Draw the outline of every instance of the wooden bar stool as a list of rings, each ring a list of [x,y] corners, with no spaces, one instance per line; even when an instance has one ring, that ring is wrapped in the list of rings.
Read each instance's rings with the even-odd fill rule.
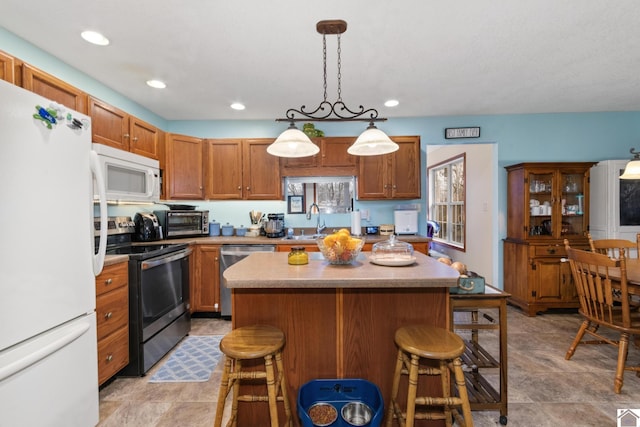
[[[272,326],[264,325],[255,325],[235,329],[223,337],[220,343],[220,349],[225,355],[225,362],[219,392],[214,427],[221,427],[225,402],[228,393],[233,389],[233,396],[231,417],[227,425],[236,427],[237,421],[238,402],[268,402],[271,427],[279,427],[278,418],[277,402],[283,402],[286,419],[286,426],[292,426],[292,415],[289,403],[282,359],[282,350],[285,344],[285,337],[282,331]],[[267,395],[239,395],[239,389],[241,380],[256,380],[265,381],[267,389]],[[264,370],[242,371],[242,361],[264,358]],[[277,372],[274,372],[273,360],[274,358]]]
[[[460,357],[466,349],[463,340],[455,334],[447,330],[426,325],[413,325],[399,328],[395,334],[395,342],[398,347],[398,354],[392,386],[391,400],[388,409],[386,426],[391,427],[394,419],[398,419],[400,426],[413,427],[415,419],[438,420],[444,419],[447,427],[452,426],[452,417],[461,426],[472,427],[473,423],[469,401]],[[441,396],[417,396],[419,375],[440,376],[443,391]],[[406,412],[403,412],[397,400],[401,375],[408,375],[408,383]],[[450,372],[454,373],[455,383],[459,397],[450,395]],[[420,359],[425,359],[438,361],[438,367],[420,366]],[[458,408],[462,409],[462,417],[458,411]],[[437,411],[437,407],[442,407],[442,411]],[[422,407],[417,412],[416,406]]]

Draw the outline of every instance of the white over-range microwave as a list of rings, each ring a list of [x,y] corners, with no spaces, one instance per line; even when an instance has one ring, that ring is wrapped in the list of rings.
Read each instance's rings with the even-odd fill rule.
[[[108,202],[157,202],[160,198],[160,174],[159,161],[101,144],[91,144],[94,151],[98,154],[99,162],[104,178],[106,190],[106,197]],[[98,193],[94,184],[94,200],[98,200]]]

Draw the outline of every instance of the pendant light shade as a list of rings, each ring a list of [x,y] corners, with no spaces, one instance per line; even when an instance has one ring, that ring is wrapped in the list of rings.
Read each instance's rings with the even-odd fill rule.
[[[626,165],[624,172],[620,177],[620,179],[640,179],[640,153],[635,151],[632,147],[630,151],[635,157]]]
[[[283,132],[274,142],[267,147],[267,152],[272,155],[280,157],[285,157],[292,158],[312,156],[319,152],[319,147],[312,142],[307,135],[300,131],[292,122],[288,129]]]
[[[347,152],[352,155],[365,156],[380,155],[394,152],[398,150],[399,146],[394,142],[382,131],[375,127],[374,123],[370,123],[369,127],[357,138],[353,145],[348,148]]]

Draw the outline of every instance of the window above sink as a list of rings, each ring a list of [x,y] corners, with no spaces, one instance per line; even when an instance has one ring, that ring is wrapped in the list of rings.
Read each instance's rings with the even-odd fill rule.
[[[353,208],[353,204],[355,188],[355,176],[340,176],[338,177],[285,177],[285,196],[303,196],[306,205],[301,213],[306,213],[310,206],[314,203],[318,206],[321,214],[342,214],[351,212]]]

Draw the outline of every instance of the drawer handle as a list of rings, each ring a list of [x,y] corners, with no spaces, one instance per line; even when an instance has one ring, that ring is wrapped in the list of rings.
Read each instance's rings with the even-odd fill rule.
[[[111,278],[105,280],[105,285],[110,285],[113,281],[113,279]]]
[[[112,361],[113,360],[113,356],[114,355],[110,354],[106,357],[106,361],[107,363]]]
[[[107,312],[109,313],[105,313],[104,318],[108,320],[109,319],[113,316],[113,313],[111,312]]]

